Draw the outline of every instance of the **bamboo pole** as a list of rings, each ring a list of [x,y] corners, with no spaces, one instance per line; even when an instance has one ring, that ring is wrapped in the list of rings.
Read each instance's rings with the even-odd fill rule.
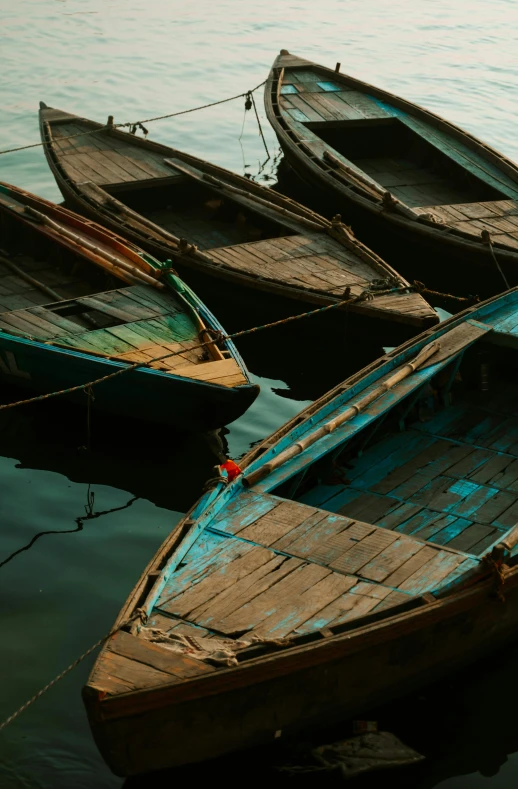
[[[72,241],[79,246],[93,252],[102,262],[101,266],[108,262],[109,265],[105,267],[112,271],[122,270],[123,273],[128,273],[134,279],[143,281],[147,284],[160,289],[164,288],[163,284],[153,277],[147,274],[136,267],[114,256],[87,240],[83,237],[65,228],[48,217],[44,214],[26,205],[24,212],[33,217],[59,234]]]
[[[423,348],[413,361],[408,363],[368,394],[349,407],[342,413],[302,439],[296,442],[264,465],[243,477],[243,486],[249,487],[258,482],[273,471],[301,453],[320,439],[333,432],[341,425],[358,415],[369,405],[415,371],[440,349],[440,342],[433,342]]]

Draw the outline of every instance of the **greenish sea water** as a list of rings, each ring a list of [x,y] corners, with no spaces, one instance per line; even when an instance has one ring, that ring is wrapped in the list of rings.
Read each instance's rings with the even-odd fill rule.
[[[190,108],[246,91],[263,81],[280,47],[332,66],[340,60],[343,71],[428,106],[517,160],[518,8],[515,0],[322,0],[318,3],[264,0],[181,3],[176,0],[0,0],[0,150],[38,141],[38,101],[98,120],[134,121]],[[0,677],[0,719],[4,719],[107,631],[145,564],[201,490],[215,460],[208,442],[95,413],[90,450],[86,450],[86,409],[56,401],[0,414]],[[513,714],[516,647],[508,650],[420,695],[379,711],[380,719],[429,757],[417,771],[391,773],[386,780],[402,787],[454,789],[512,787],[518,781],[518,724]],[[299,326],[244,341],[239,347],[262,391],[251,411],[228,428],[229,452],[235,459],[333,384],[381,351],[383,337],[358,348],[345,333],[322,342],[316,321],[310,329]],[[104,765],[91,738],[79,694],[92,662],[88,660],[0,733],[0,787],[57,789],[122,786]],[[274,180],[279,148],[263,114],[261,93],[255,95],[272,160],[268,161],[252,113],[245,114],[242,100],[148,125],[152,138],[184,149],[241,173]],[[61,199],[40,147],[0,157],[0,178],[54,200]],[[129,787],[247,777],[258,765],[238,755],[210,768],[193,768],[126,782]],[[217,315],[229,331],[251,323],[252,317],[229,293]],[[266,758],[256,777],[272,784],[336,783],[335,777],[288,777],[271,769]],[[4,402],[18,397],[14,390],[0,390]],[[380,785],[380,777],[361,786]]]

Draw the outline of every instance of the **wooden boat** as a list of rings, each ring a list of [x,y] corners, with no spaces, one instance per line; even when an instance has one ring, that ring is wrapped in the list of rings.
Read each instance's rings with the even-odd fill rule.
[[[217,480],[173,531],[144,572],[117,619],[116,629],[97,659],[83,694],[94,737],[111,770],[126,775],[192,762],[290,735],[305,727],[358,714],[473,659],[515,635],[518,619],[518,413],[517,408],[518,288],[464,312],[390,352],[325,395],[248,453],[233,481]]]
[[[13,186],[0,183],[0,378],[46,393],[85,384],[138,362],[143,366],[94,387],[95,405],[118,413],[146,418],[190,430],[216,428],[241,416],[257,396],[258,387],[252,383],[234,344],[215,340],[223,328],[192,291],[176,275],[170,265],[164,265],[113,233],[67,210]],[[205,349],[198,345],[215,338]],[[80,402],[85,402],[84,391],[79,391]]]
[[[436,313],[418,293],[411,292],[408,282],[376,255],[354,238],[349,229],[337,219],[333,224],[297,203],[252,181],[184,153],[115,128],[78,117],[42,104],[40,115],[41,132],[47,158],[63,196],[77,210],[129,238],[161,259],[171,258],[182,275],[188,277],[195,271],[222,280],[309,304],[330,304],[341,300],[346,292],[351,300],[346,307],[351,312],[422,328],[438,321]]]
[[[476,266],[492,270],[497,281],[504,283],[498,271],[498,264],[511,284],[518,284],[518,168],[515,164],[471,135],[430,112],[391,94],[339,72],[316,64],[282,50],[275,61],[265,88],[266,112],[290,164],[306,181],[323,189],[332,197],[336,210],[351,211],[378,224],[378,231],[391,229],[408,240],[412,239],[436,251],[448,252],[469,264],[469,272]]]

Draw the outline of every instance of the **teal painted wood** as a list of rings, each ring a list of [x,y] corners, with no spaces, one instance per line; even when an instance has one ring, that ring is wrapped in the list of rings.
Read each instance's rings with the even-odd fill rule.
[[[478,565],[479,560],[467,552],[439,552],[457,541],[495,543],[506,533],[505,518],[485,526],[474,521],[490,507],[498,514],[509,504],[508,494],[486,481],[468,479],[448,474],[478,474],[490,462],[495,473],[507,466],[500,461],[502,450],[477,448],[464,453],[461,442],[443,436],[465,422],[462,405],[452,406],[434,415],[430,423],[389,436],[360,457],[351,469],[348,485],[321,483],[302,496],[300,501],[307,506],[307,515],[301,516],[299,535],[296,526],[277,542],[261,542],[261,519],[276,517],[275,512],[286,500],[270,493],[281,482],[343,445],[427,381],[466,350],[466,346],[476,341],[470,337],[450,356],[417,372],[373,403],[372,414],[369,409],[332,434],[325,437],[251,489],[244,487],[242,475],[226,487],[221,485],[201,500],[190,515],[190,531],[170,558],[146,604],[146,610],[184,616],[180,598],[182,589],[191,589],[215,571],[223,578],[233,562],[253,549],[267,549],[273,555],[298,558],[304,562],[321,564],[336,561],[336,532],[357,520],[366,522],[373,534],[395,528],[393,540],[419,540],[408,556],[417,555],[427,541],[435,540],[437,548],[427,547],[427,555],[398,587],[387,583],[389,590],[409,599],[430,590],[438,593]],[[499,322],[502,313],[518,307],[518,289],[443,325],[398,350],[347,388],[337,387],[337,394],[284,435],[246,468],[248,473],[365,395],[393,370],[416,355],[422,347],[468,320],[470,326],[486,325],[488,329]],[[281,616],[283,600],[278,600],[258,616],[261,623],[272,617],[272,633],[281,634],[298,625],[298,607]],[[387,494],[374,492],[392,469],[400,469],[420,456],[425,467],[417,485],[410,474],[387,488]],[[503,441],[491,413],[476,428],[467,422],[463,429],[474,440]],[[329,616],[316,613],[304,630],[326,626],[337,618],[330,607]],[[362,583],[361,566],[370,557],[358,561],[358,575],[352,575],[354,591]],[[376,523],[368,519],[375,502],[382,503]],[[201,623],[219,629],[207,611]],[[372,604],[363,600],[357,616]],[[256,627],[252,609],[248,629]],[[349,515],[347,507],[353,507],[360,515]],[[374,589],[386,584],[368,581]],[[255,523],[259,529],[246,531]],[[381,597],[375,606],[383,608]]]
[[[397,118],[409,128],[420,136],[442,153],[488,185],[502,192],[507,198],[518,199],[518,186],[516,182],[475,151],[452,136],[441,130],[415,117],[410,113],[397,108],[379,99],[374,99],[377,105],[393,117]]]
[[[129,363],[100,358],[103,354],[114,356],[133,350],[132,334],[153,342],[200,341],[200,324],[225,336],[223,327],[196,295],[174,272],[169,261],[161,262],[91,222],[85,223],[81,217],[10,185],[0,184],[2,222],[10,229],[9,242],[13,254],[24,233],[36,244],[42,236],[45,250],[53,243],[59,252],[70,253],[59,232],[54,236],[47,236],[45,221],[35,223],[25,208],[36,206],[39,214],[58,224],[65,235],[78,232],[92,243],[79,246],[78,256],[93,269],[97,266],[87,247],[100,242],[103,247],[134,264],[136,254],[152,268],[162,272],[161,278],[169,290],[158,291],[144,283],[124,288],[124,294],[112,291],[70,299],[70,305],[98,309],[123,322],[112,331],[105,329],[87,331],[58,315],[40,308],[38,313],[10,311],[4,312],[0,337],[0,378],[32,388],[43,395],[80,386],[127,367]],[[126,416],[138,417],[192,431],[217,428],[241,416],[257,396],[258,386],[252,384],[244,363],[231,340],[223,340],[221,346],[237,364],[245,381],[243,385],[231,387],[143,367],[123,374],[95,386],[95,406]],[[43,344],[42,340],[54,340],[62,345],[69,345],[70,349]],[[80,402],[85,402],[85,392],[69,394]],[[129,320],[130,343],[122,341]],[[59,299],[58,294],[50,293],[47,300]]]
[[[219,427],[243,414],[256,397],[257,387],[250,385],[232,388],[224,387],[147,368],[141,368],[116,377],[94,387],[95,406],[120,415],[146,419],[159,423],[171,425],[184,430],[197,431]],[[12,383],[33,389],[43,394],[83,385],[129,365],[85,353],[57,347],[0,332],[0,378]],[[85,392],[81,391],[69,396],[79,403],[86,404]]]
[[[439,340],[444,334],[462,323],[463,318],[451,320],[434,330],[429,330],[422,339],[388,358],[383,366],[377,369],[327,403],[316,413],[294,429],[250,466],[249,472],[281,452],[289,445],[342,411],[361,394],[362,396],[378,383],[382,376],[387,374],[416,354],[427,344],[435,340]],[[376,409],[372,416],[362,414],[350,423],[346,423],[339,431],[324,438],[302,455],[297,457],[284,466],[282,472],[270,475],[264,482],[259,484],[257,490],[270,490],[303,466],[313,462],[334,447],[342,443],[389,409],[436,374],[444,366],[452,361],[451,357],[446,363],[432,364],[427,368],[418,372],[400,386],[398,395],[390,392],[376,401]],[[511,304],[518,310],[518,290],[514,289],[510,293],[492,300],[478,309],[472,311],[469,319],[486,324],[490,330],[499,320],[499,311],[495,306],[496,301],[502,309],[509,309]],[[438,433],[437,426],[455,419],[461,412],[454,407],[445,411],[434,420],[434,433]],[[428,425],[424,425],[422,429],[426,430]]]

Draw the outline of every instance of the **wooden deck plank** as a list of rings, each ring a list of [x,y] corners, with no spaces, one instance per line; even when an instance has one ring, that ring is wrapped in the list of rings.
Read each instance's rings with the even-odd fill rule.
[[[308,620],[296,627],[296,634],[303,635],[335,625],[340,624],[350,619],[363,615],[379,605],[380,600],[386,599],[392,592],[390,588],[359,582],[351,587],[350,591],[346,592]],[[401,593],[400,598],[408,599],[407,595]]]
[[[321,579],[330,574],[331,570],[314,564],[303,564],[285,577],[228,616],[219,621],[215,629],[229,634],[237,632],[248,632],[257,628],[262,621],[283,605],[287,599],[295,598],[318,583]]]
[[[238,497],[235,502],[231,502],[226,508],[221,518],[217,517],[214,522],[213,526],[229,534],[238,534],[240,530],[253,523],[271,510],[279,506],[281,500],[273,496],[265,495],[259,495],[248,492]]]
[[[135,315],[129,312],[105,301],[96,297],[82,297],[75,300],[80,304],[84,304],[89,309],[98,311],[110,316],[126,322],[131,322],[135,320]]]
[[[271,558],[266,563],[262,564],[253,571],[234,581],[230,586],[215,593],[206,603],[193,610],[192,617],[199,623],[203,623],[210,627],[227,617],[276,583],[302,565],[302,562],[296,559],[270,553]]]
[[[102,293],[95,294],[95,298],[105,303],[123,310],[133,316],[132,320],[148,319],[164,313],[166,307],[149,301],[149,306],[146,306],[141,300],[137,301],[135,298],[131,298],[129,294],[123,290],[115,290]],[[176,303],[171,299],[169,306],[168,313],[175,313],[179,311]]]
[[[184,619],[191,618],[189,615],[201,606],[205,606],[209,601],[243,578],[266,564],[274,557],[270,551],[259,546],[242,544],[240,550],[227,552],[220,554],[220,560],[209,575],[194,585],[185,589],[182,594],[177,596],[166,604],[160,603],[160,609],[166,611],[170,614]],[[193,616],[193,621],[197,621],[197,617]],[[278,564],[282,563],[282,558]]]
[[[329,514],[321,510],[315,510],[314,513],[304,520],[300,524],[286,532],[283,537],[270,544],[274,549],[281,551],[292,552],[292,546],[300,540],[306,538],[316,532],[321,522],[329,518]]]
[[[420,551],[413,555],[405,562],[385,579],[384,583],[388,586],[396,588],[402,584],[412,575],[431,559],[437,555],[436,550],[429,546],[423,546]]]
[[[403,591],[407,591],[415,595],[423,593],[427,590],[437,588],[442,580],[458,567],[465,560],[463,556],[458,554],[441,552],[437,554],[399,585],[399,589]]]
[[[103,651],[96,661],[93,673],[90,677],[89,684],[97,690],[110,695],[159,686],[175,682],[175,677],[168,673],[160,671],[107,649]],[[180,683],[181,679],[177,676],[176,681]]]
[[[279,638],[287,636],[298,628],[296,627],[306,621],[349,590],[355,583],[355,579],[333,573],[329,574],[301,594],[296,594],[293,598],[284,600],[280,607],[251,631],[263,637]]]
[[[354,522],[346,518],[328,515],[325,519],[321,520],[316,527],[292,542],[289,547],[288,552],[296,556],[317,561],[327,565],[336,560],[350,548],[354,547],[362,539],[375,531],[375,527],[369,524]]]
[[[106,168],[120,180],[126,180],[119,177],[120,173],[124,173],[126,177],[129,176],[134,180],[147,180],[150,178],[149,171],[145,168],[139,165],[134,159],[124,155],[117,151],[111,150],[103,150],[105,151],[93,152],[90,154],[93,159],[98,162],[101,166]]]
[[[210,532],[204,532],[196,541],[184,557],[181,564],[169,577],[155,605],[157,612],[164,611],[169,614],[174,615],[175,600],[181,597],[184,591],[200,583],[214,571],[221,567],[230,563],[237,557],[241,556],[243,543],[231,540],[224,536]]]
[[[257,542],[267,547],[280,540],[290,531],[300,525],[309,518],[313,518],[318,513],[316,509],[302,507],[294,502],[282,501],[278,506],[264,515],[261,519],[239,531],[240,538]]]
[[[389,530],[377,529],[362,540],[348,549],[342,555],[330,562],[329,566],[334,570],[344,573],[348,573],[352,574],[356,573],[365,565],[370,562],[396,540],[398,536]]]
[[[22,310],[18,312],[6,312],[0,314],[0,327],[6,331],[41,340],[46,340],[56,337],[58,333],[51,324],[48,324],[48,330],[45,326],[43,320],[39,323],[30,320],[30,316],[25,317],[25,312]]]
[[[82,334],[76,334],[71,337],[64,337],[63,341],[69,343],[73,342],[76,348],[80,348],[84,342],[84,347],[89,349],[93,347],[108,356],[116,356],[121,353],[127,353],[134,350],[132,346],[112,334],[110,334],[104,329],[94,329],[93,331],[85,332]]]
[[[321,121],[325,119],[318,107],[314,106],[313,102],[305,95],[290,95],[290,103],[298,110],[304,113],[308,120],[309,121]]]
[[[118,631],[107,643],[107,649],[116,654],[164,673],[178,679],[209,673],[215,670],[214,667],[190,657],[185,661],[182,656],[165,647],[137,637],[123,631]]]
[[[362,577],[377,582],[382,582],[422,548],[422,544],[414,540],[399,537],[378,554],[375,558],[362,567],[361,572]]]

